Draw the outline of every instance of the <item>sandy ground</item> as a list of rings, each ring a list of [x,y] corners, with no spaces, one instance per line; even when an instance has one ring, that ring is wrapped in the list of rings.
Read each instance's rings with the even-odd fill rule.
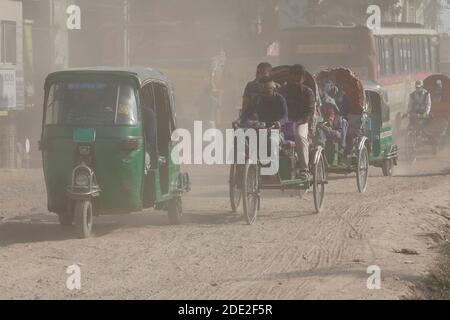
[[[256,225],[247,227],[240,213],[232,214],[229,209],[227,185],[227,167],[191,168],[193,191],[183,199],[187,222],[181,226],[168,226],[166,214],[152,211],[124,216],[105,216],[95,219],[95,236],[86,240],[74,240],[72,234],[58,225],[56,216],[47,213],[45,188],[41,171],[0,171],[0,298],[5,299],[97,299],[136,299],[369,299],[397,299],[409,294],[418,278],[432,267],[438,254],[438,244],[445,240],[445,232],[450,230],[450,175],[448,151],[444,151],[439,157],[433,159],[422,156],[415,166],[400,165],[392,178],[381,177],[381,169],[372,168],[367,194],[358,194],[354,176],[333,176],[327,190],[326,209],[320,214],[314,214],[311,193],[301,199],[293,193],[264,192],[261,212]],[[73,264],[80,264],[82,288],[78,292],[66,289],[66,268]],[[367,290],[367,268],[372,265],[380,266],[382,279],[381,290]],[[394,252],[401,249],[416,250],[418,255],[408,255]]]

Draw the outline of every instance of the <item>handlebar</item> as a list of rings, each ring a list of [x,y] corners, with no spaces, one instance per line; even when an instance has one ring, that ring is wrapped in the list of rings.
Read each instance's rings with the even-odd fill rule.
[[[264,123],[266,122],[254,121],[247,121],[243,123],[238,120],[232,123],[233,130],[234,129],[242,128],[249,129],[251,128],[256,129],[273,129],[273,130],[277,129],[281,129],[281,125],[280,122],[275,122],[270,124]]]

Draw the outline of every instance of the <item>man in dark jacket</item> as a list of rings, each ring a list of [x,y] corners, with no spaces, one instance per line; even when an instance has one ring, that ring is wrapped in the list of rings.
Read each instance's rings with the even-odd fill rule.
[[[242,110],[244,110],[249,105],[253,98],[257,96],[262,87],[261,79],[266,78],[270,78],[272,71],[272,65],[266,62],[261,62],[257,67],[255,79],[247,84],[244,91],[243,97]]]
[[[279,89],[279,91],[285,98],[287,102],[289,122],[290,121],[296,122],[296,129],[295,136],[297,153],[299,160],[300,177],[305,178],[309,178],[309,141],[308,137],[309,131],[309,124],[314,115],[315,109],[315,96],[313,91],[303,84],[306,78],[306,69],[301,65],[295,65],[291,67],[289,80],[287,84]]]
[[[264,123],[268,126],[278,123],[279,126],[284,125],[288,118],[288,112],[286,102],[283,96],[275,91],[276,85],[270,78],[264,78],[260,80],[262,87],[258,95],[251,100],[247,108],[243,110],[240,120],[244,122],[251,120],[253,115],[256,114],[259,121]]]

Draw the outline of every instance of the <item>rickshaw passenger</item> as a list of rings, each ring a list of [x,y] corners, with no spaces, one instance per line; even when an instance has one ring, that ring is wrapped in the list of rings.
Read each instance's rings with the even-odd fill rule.
[[[423,81],[419,80],[415,83],[416,90],[410,94],[408,108],[407,113],[410,117],[410,126],[415,126],[420,124],[420,118],[428,118],[430,114],[431,110],[431,96],[429,92],[425,89]]]
[[[323,116],[324,124],[320,126],[321,138],[324,143],[328,137],[328,139],[337,140],[339,143],[339,153],[344,154],[348,153],[347,146],[347,133],[349,129],[349,124],[347,120],[339,114],[339,111],[333,98],[330,97],[324,93],[323,100],[323,104],[321,112]],[[325,136],[324,138],[323,133]]]
[[[309,124],[315,112],[315,96],[313,91],[304,84],[306,73],[304,66],[300,65],[293,65],[290,70],[290,75],[287,84],[280,88],[279,91],[285,98],[287,102],[289,121],[295,122],[296,126],[295,134],[296,150],[299,160],[298,168],[300,169],[299,176],[306,179],[310,176],[309,169]]]
[[[271,78],[272,68],[271,64],[266,62],[262,62],[257,67],[255,79],[247,84],[244,91],[243,97],[242,110],[246,109],[254,97],[255,98],[258,94],[262,87],[261,79],[266,78]]]
[[[432,103],[438,103],[442,102],[443,98],[443,87],[442,80],[437,80],[436,82],[436,86],[435,86],[433,91],[431,94]]]
[[[253,115],[256,114],[259,121],[269,125],[278,123],[280,127],[285,124],[288,118],[288,114],[286,101],[283,96],[275,91],[276,85],[270,78],[266,77],[260,79],[262,87],[258,95],[254,96],[247,108],[244,109],[240,118],[241,123],[251,120]]]

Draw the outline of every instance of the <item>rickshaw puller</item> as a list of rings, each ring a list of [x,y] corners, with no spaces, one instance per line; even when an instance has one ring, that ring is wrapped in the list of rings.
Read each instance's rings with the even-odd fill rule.
[[[296,146],[296,150],[299,160],[298,168],[300,169],[299,176],[306,179],[310,177],[309,166],[309,124],[315,112],[315,97],[313,91],[304,84],[306,73],[304,66],[300,65],[295,65],[291,67],[290,72],[289,79],[286,85],[280,88],[279,91],[285,98],[287,102],[289,121],[296,122],[295,138]]]
[[[256,114],[258,118],[258,121],[263,122],[268,125],[276,123],[281,127],[285,124],[288,118],[288,114],[286,101],[283,96],[275,91],[276,85],[270,78],[266,77],[259,80],[262,84],[262,88],[258,95],[253,98],[247,108],[243,110],[240,120],[241,123],[251,120],[253,115]]]
[[[260,90],[261,90],[262,86],[261,80],[264,78],[271,78],[272,68],[271,64],[265,62],[261,62],[257,67],[255,79],[247,84],[244,91],[243,98],[242,106],[242,110],[246,109],[251,102],[253,98],[254,98],[258,95]]]

